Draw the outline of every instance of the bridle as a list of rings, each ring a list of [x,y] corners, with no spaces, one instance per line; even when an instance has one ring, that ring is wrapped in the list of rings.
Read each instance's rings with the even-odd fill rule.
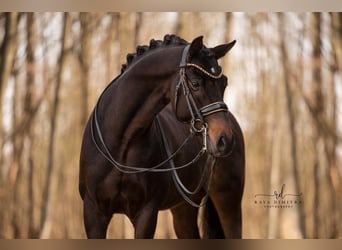
[[[180,68],[179,76],[180,78],[178,83],[176,86],[174,103],[176,116],[177,118],[177,109],[180,91],[181,86],[182,87],[187,106],[191,116],[191,130],[197,134],[203,133],[204,146],[206,146],[207,124],[204,118],[214,113],[219,112],[227,112],[228,108],[226,104],[222,101],[217,101],[202,107],[198,108],[194,97],[190,90],[189,83],[191,81],[188,77],[186,73],[187,67],[193,67],[199,70],[203,73],[208,77],[217,80],[221,78],[224,72],[221,70],[218,75],[214,75],[204,69],[200,66],[196,64],[187,62],[188,53],[190,46],[190,44],[183,49],[181,61],[179,66]]]
[[[189,135],[178,148],[172,153],[166,136],[160,121],[159,115],[156,116],[156,120],[162,137],[164,148],[168,157],[161,162],[149,168],[129,166],[116,161],[108,148],[104,140],[98,119],[98,104],[102,96],[108,87],[102,93],[94,109],[91,124],[91,131],[92,139],[97,149],[105,159],[107,159],[118,171],[126,174],[130,174],[148,172],[172,172],[174,181],[176,188],[183,198],[191,205],[195,207],[200,207],[208,199],[209,189],[213,173],[213,168],[216,161],[215,157],[208,155],[206,165],[210,165],[206,171],[203,171],[201,178],[195,190],[191,191],[187,189],[181,181],[176,170],[185,168],[197,162],[200,158],[207,150],[208,125],[204,118],[207,116],[217,112],[228,112],[228,107],[223,101],[214,102],[199,109],[189,87],[189,80],[186,73],[186,67],[195,67],[209,77],[215,79],[220,79],[222,76],[222,71],[217,75],[213,75],[198,65],[191,63],[187,63],[186,60],[190,46],[188,44],[183,50],[180,65],[180,78],[178,84],[176,85],[175,102],[176,112],[177,114],[177,109],[179,90],[182,87],[185,98],[191,117],[191,126]],[[180,166],[175,166],[173,159],[195,135],[199,135],[202,134],[202,147],[195,157],[190,161]],[[210,170],[207,188],[207,193],[201,204],[197,204],[191,200],[188,196],[199,192],[204,182],[204,177]],[[169,162],[170,168],[160,168],[163,166]],[[95,138],[95,131],[98,139]]]
[[[204,118],[212,114],[219,112],[228,112],[228,107],[224,102],[220,101],[214,102],[199,108],[196,103],[195,99],[190,90],[189,86],[189,82],[191,82],[186,73],[186,67],[194,67],[203,73],[208,77],[217,80],[221,78],[224,72],[221,70],[218,75],[213,75],[198,65],[193,63],[187,63],[188,52],[191,45],[187,45],[183,50],[180,65],[179,64],[180,70],[179,74],[180,78],[178,84],[176,85],[174,105],[176,117],[177,117],[177,110],[180,88],[182,87],[187,106],[191,116],[190,125],[191,123],[191,134],[202,134],[202,140],[203,142],[201,151],[207,151],[208,125]],[[176,170],[177,168],[172,158],[169,162],[171,167],[173,180],[177,190],[184,200],[192,206],[199,208],[205,204],[209,196],[209,191],[211,184],[214,166],[216,162],[216,158],[208,154],[206,165],[202,173],[200,180],[195,189],[191,191],[187,188],[185,186],[180,179]],[[201,203],[199,205],[189,198],[189,195],[193,195],[199,192],[204,182],[204,177],[207,173],[209,174],[206,193]],[[165,150],[169,157],[171,154],[171,150],[161,124],[159,117],[157,115],[157,122],[160,129]]]

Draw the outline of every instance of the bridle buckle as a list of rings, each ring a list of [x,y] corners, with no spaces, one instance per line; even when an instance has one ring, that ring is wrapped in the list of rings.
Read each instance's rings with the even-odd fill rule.
[[[196,119],[192,119],[191,122],[191,131],[195,134],[202,134],[206,129],[207,131],[207,127],[208,127],[207,123],[202,121],[201,119],[197,118]],[[198,126],[196,125],[200,125],[200,127]]]

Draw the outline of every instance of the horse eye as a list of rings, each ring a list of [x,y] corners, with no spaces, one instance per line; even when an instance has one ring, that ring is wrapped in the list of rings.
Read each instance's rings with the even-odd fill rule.
[[[192,82],[192,86],[195,88],[199,88],[200,86],[200,85],[199,81],[195,80],[193,81]]]

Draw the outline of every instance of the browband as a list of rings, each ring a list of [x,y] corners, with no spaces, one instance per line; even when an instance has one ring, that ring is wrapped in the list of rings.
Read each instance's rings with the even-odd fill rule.
[[[196,64],[191,63],[187,63],[187,57],[190,46],[190,44],[189,44],[185,46],[183,50],[181,59],[179,67],[185,69],[183,68],[190,67],[194,67],[198,69],[202,72],[206,74],[208,76],[214,79],[218,79],[222,77],[223,72],[221,69],[221,71],[218,75],[214,75],[210,73],[198,65]]]

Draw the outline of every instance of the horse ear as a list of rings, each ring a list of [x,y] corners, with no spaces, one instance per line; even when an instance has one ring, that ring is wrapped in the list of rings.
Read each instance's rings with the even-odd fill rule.
[[[227,44],[219,45],[213,48],[210,49],[214,52],[216,60],[217,59],[221,58],[235,45],[236,41],[237,40],[233,40],[233,41]]]
[[[190,46],[189,51],[190,58],[194,57],[202,48],[203,46],[203,36],[198,36],[200,37],[195,38],[192,42]]]

